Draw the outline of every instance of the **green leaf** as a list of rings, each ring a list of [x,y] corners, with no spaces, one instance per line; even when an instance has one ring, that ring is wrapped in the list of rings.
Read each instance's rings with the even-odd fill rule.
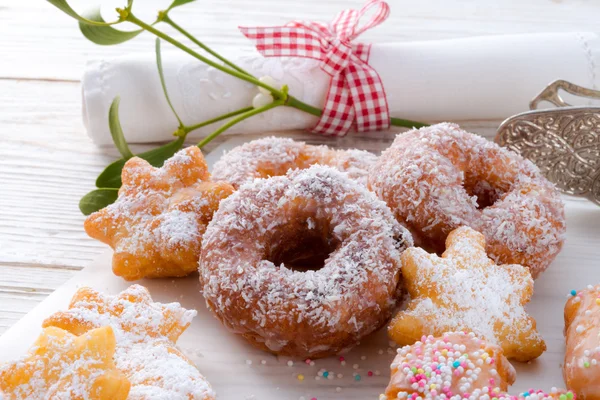
[[[136,155],[139,157],[147,161],[155,167],[160,167],[163,165],[164,161],[171,157],[183,146],[184,138],[181,137],[164,145],[146,152]],[[121,173],[126,161],[124,158],[115,161],[106,167],[102,173],[98,177],[96,181],[96,186],[100,188],[118,188],[122,185],[121,177]]]
[[[109,127],[113,141],[113,142],[125,160],[134,156],[130,150],[127,143],[122,130],[119,118],[119,113],[118,111],[120,102],[120,98],[118,95],[113,101],[110,107],[109,112]]]
[[[172,9],[186,4],[194,1],[196,0],[174,0],[171,4],[167,9],[167,11],[171,10]]]
[[[84,215],[88,215],[101,209],[113,203],[117,200],[118,194],[118,189],[114,188],[102,188],[91,191],[82,197],[79,203],[79,207],[81,211]]]
[[[183,127],[184,125],[181,119],[178,115],[173,106],[168,93],[165,81],[164,76],[162,65],[161,48],[161,42],[160,38],[156,38],[155,46],[156,60],[157,67],[162,88],[166,99],[170,108],[177,119],[179,123],[179,127]]]
[[[123,31],[115,29],[108,25],[104,26],[90,25],[84,22],[79,22],[79,26],[80,30],[85,37],[92,42],[99,45],[113,45],[123,43],[134,38],[144,31],[142,29],[131,31]],[[105,22],[101,14],[100,6],[97,6],[81,14],[88,20],[99,22]]]
[[[48,2],[56,7],[68,15],[75,19],[76,19],[82,23],[98,26],[107,26],[117,24],[123,21],[118,20],[108,23],[103,20],[104,19],[99,20],[95,20],[89,19],[78,14],[72,9],[66,0],[47,0]]]

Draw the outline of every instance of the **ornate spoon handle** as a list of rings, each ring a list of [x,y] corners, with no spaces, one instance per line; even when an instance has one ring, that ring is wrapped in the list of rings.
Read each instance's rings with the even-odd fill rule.
[[[562,80],[551,82],[530,104],[530,109],[535,110],[541,101],[547,101],[559,107],[559,108],[525,112],[509,118],[500,125],[495,140],[499,144],[516,152],[535,163],[549,180],[556,184],[557,188],[567,194],[584,197],[600,205],[600,107],[574,107],[567,104],[557,92],[561,89],[578,96],[600,99],[600,91],[587,89]]]

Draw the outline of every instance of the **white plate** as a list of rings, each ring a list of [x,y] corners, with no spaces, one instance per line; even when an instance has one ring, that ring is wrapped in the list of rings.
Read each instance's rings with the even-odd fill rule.
[[[197,275],[183,279],[144,280],[138,283],[148,287],[154,299],[163,302],[179,301],[184,307],[198,309],[198,315],[179,341],[180,346],[212,384],[221,400],[253,399],[257,400],[315,398],[319,400],[334,399],[375,399],[386,387],[389,377],[389,365],[395,353],[383,330],[365,339],[361,345],[344,355],[346,362],[344,367],[336,357],[316,361],[314,366],[306,365],[304,361],[274,356],[255,349],[235,335],[228,332],[208,311],[200,294]],[[547,390],[554,386],[563,387],[561,368],[564,352],[563,323],[563,308],[569,291],[600,282],[600,245],[598,240],[600,229],[600,208],[586,201],[565,197],[567,208],[567,241],[563,250],[550,268],[536,281],[534,298],[527,308],[537,320],[539,329],[549,348],[539,359],[529,364],[515,363],[518,373],[517,381],[510,391],[515,393],[532,388]],[[111,253],[107,251],[91,265],[78,273],[0,337],[0,362],[16,358],[24,354],[39,333],[41,322],[54,312],[66,308],[72,295],[80,286],[89,286],[115,295],[130,284],[113,275],[110,266]],[[240,139],[234,139],[219,146],[206,158],[210,165],[226,150],[240,144]],[[329,370],[334,379],[315,379],[320,369]],[[354,373],[360,374],[361,380],[355,382]],[[298,374],[304,375],[304,381],[297,380]],[[368,371],[372,371],[374,376],[368,377]]]

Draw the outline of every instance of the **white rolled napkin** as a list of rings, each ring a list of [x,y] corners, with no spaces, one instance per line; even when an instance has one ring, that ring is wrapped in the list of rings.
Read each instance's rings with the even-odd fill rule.
[[[529,101],[553,80],[563,79],[588,88],[598,89],[600,81],[600,39],[596,33],[550,33],[476,37],[460,39],[380,44],[373,44],[369,62],[381,76],[386,92],[391,116],[421,121],[489,119],[502,119],[528,109]],[[163,95],[153,53],[144,56],[134,55],[88,63],[82,82],[83,96],[83,119],[89,135],[97,144],[110,144],[111,140],[108,124],[108,109],[114,97],[121,96],[120,116],[126,139],[132,143],[152,142],[170,140],[178,124]],[[257,87],[208,66],[182,52],[163,54],[163,67],[167,86],[172,103],[187,126],[251,105],[252,99],[258,92]],[[281,84],[287,84],[292,95],[309,104],[320,107],[324,104],[330,77],[319,68],[319,61],[301,58],[264,58],[257,54],[253,56],[233,57],[236,63],[258,77],[269,75]],[[311,128],[316,122],[316,117],[285,107],[279,107],[234,126],[228,133],[252,133]],[[216,129],[220,124],[215,124],[190,133],[191,137],[202,137]],[[568,99],[577,104],[587,104],[585,99]]]

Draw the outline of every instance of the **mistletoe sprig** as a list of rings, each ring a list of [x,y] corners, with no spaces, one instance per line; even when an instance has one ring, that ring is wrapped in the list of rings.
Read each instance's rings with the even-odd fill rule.
[[[305,103],[289,94],[287,84],[277,89],[270,80],[258,78],[216,52],[197,39],[172,20],[169,13],[174,9],[196,0],[175,0],[165,9],[158,12],[155,21],[148,23],[137,18],[132,11],[133,0],[128,0],[125,8],[117,8],[118,19],[108,22],[103,19],[99,6],[83,13],[79,14],[68,4],[67,0],[46,0],[51,4],[78,21],[80,30],[87,39],[98,45],[116,45],[132,39],[145,31],[157,36],[155,50],[157,68],[164,94],[169,105],[178,122],[178,126],[173,135],[177,138],[164,145],[143,153],[135,155],[148,161],[151,165],[159,167],[182,147],[189,132],[220,121],[227,120],[223,125],[210,134],[196,145],[200,148],[231,127],[244,120],[277,107],[291,107],[316,116],[321,116],[322,110]],[[252,105],[218,117],[192,125],[185,125],[179,117],[170,100],[163,75],[161,52],[161,40],[167,42],[197,59],[225,73],[253,84],[259,88],[262,97]],[[116,201],[121,183],[121,171],[126,161],[134,156],[125,139],[119,119],[119,96],[113,100],[109,112],[108,120],[113,141],[122,157],[109,165],[101,172],[96,181],[97,188],[84,196],[79,205],[83,214],[88,215]],[[203,55],[157,28],[158,24],[167,24],[183,35],[208,56]],[[396,118],[391,118],[391,125],[411,128],[426,126],[419,122]],[[131,31],[122,31],[112,27],[124,23],[134,24],[138,29]]]

